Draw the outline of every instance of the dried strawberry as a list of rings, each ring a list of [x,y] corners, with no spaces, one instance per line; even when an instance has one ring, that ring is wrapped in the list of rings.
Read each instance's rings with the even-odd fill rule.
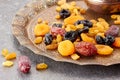
[[[30,71],[31,65],[30,59],[26,56],[20,56],[19,59],[18,64],[18,68],[21,72],[26,73],[28,73]]]
[[[84,56],[92,56],[97,54],[97,48],[94,46],[95,45],[89,42],[82,42],[84,41],[80,42],[76,44],[75,45],[76,51],[80,54]]]
[[[56,27],[52,27],[51,29],[51,33],[53,36],[57,36],[59,34],[63,36],[65,33],[66,32],[65,29]]]

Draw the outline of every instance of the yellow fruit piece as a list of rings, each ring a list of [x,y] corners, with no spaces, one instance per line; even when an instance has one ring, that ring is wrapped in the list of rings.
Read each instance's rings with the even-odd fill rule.
[[[66,3],[66,0],[59,0],[57,4],[60,5],[62,5]]]
[[[16,53],[12,52],[14,53],[11,53],[7,55],[6,55],[5,59],[8,60],[15,59],[16,57]]]
[[[55,17],[56,19],[60,19],[60,15],[56,15]]]
[[[84,9],[80,9],[80,13],[82,14],[85,14],[86,12],[86,10]]]
[[[67,31],[73,31],[77,30],[77,27],[73,25],[66,25],[68,26],[64,29]]]
[[[108,55],[112,54],[113,50],[114,49],[109,46],[105,45],[95,45],[97,49],[97,53],[100,55]]]
[[[73,60],[77,60],[81,58],[80,57],[78,54],[72,54],[71,57]]]
[[[58,34],[57,37],[57,39],[56,39],[58,43],[62,41],[62,36]]]
[[[63,9],[60,7],[56,7],[56,11],[59,12]]]
[[[59,44],[49,44],[51,45],[47,45],[46,48],[48,50],[53,50],[57,49],[58,45]]]
[[[38,20],[38,23],[41,23],[42,21],[42,19],[40,17]]]
[[[96,34],[102,37],[105,38],[105,34],[103,33],[98,33]]]
[[[61,5],[61,8],[64,9],[68,9],[69,8],[69,4],[65,3],[66,4]]]
[[[94,24],[98,23],[97,22],[97,21],[93,19],[94,20],[89,20]]]
[[[11,61],[6,61],[1,64],[6,67],[10,67],[13,66],[14,63]]]
[[[114,42],[113,45],[114,46],[120,48],[120,37],[116,37]]]
[[[39,70],[44,70],[48,68],[48,65],[44,63],[40,63],[36,65],[36,69]]]
[[[75,6],[76,6],[76,2],[74,1],[73,0],[70,4],[70,5]]]
[[[64,24],[67,25],[69,24],[72,25],[78,20],[84,20],[84,17],[80,15],[71,15],[71,16],[65,19],[64,20]]]
[[[119,25],[120,24],[120,20],[116,20],[115,19],[114,24]]]
[[[67,40],[60,42],[58,46],[58,52],[63,56],[67,56],[71,55],[75,52],[75,48],[73,43],[71,41]]]
[[[76,26],[78,28],[76,29],[80,29],[84,28],[84,25],[83,24],[80,24]]]
[[[94,44],[96,44],[95,39],[91,37],[87,36],[87,34],[83,33],[81,35],[82,40],[86,42],[90,42]]]
[[[53,39],[52,44],[56,44],[57,42],[57,40],[55,39]]]
[[[34,43],[36,44],[40,44],[42,41],[42,37],[37,37],[36,39],[35,37]]]
[[[116,18],[120,15],[111,15],[112,20],[113,19],[118,19]]]
[[[98,21],[101,22],[105,22],[105,19],[102,18],[98,18]]]
[[[42,24],[37,24],[34,29],[34,32],[35,36],[43,36],[49,32],[50,28],[47,24],[41,23]]]
[[[3,49],[2,52],[2,54],[4,57],[9,54],[9,53],[8,49]]]

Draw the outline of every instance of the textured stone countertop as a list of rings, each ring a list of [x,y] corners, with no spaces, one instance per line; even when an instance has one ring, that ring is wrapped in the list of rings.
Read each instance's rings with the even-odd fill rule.
[[[17,69],[17,60],[14,60],[15,65],[14,66],[10,68],[6,68],[2,66],[2,62],[6,60],[0,55],[0,80],[120,80],[120,65],[115,65],[107,67],[99,66],[81,66],[73,64],[67,63],[57,62],[45,57],[40,56],[36,55],[28,49],[20,45],[16,39],[12,34],[11,29],[11,22],[13,17],[18,10],[19,9],[25,5],[25,3],[31,0],[0,0],[0,50],[2,50],[4,48],[8,48],[11,52],[13,51],[17,52],[17,56],[23,55],[27,55],[32,61],[32,63],[31,72],[28,74],[24,74],[20,73]],[[36,71],[35,67],[36,63],[40,62],[44,62],[43,61],[49,65],[49,67],[47,70],[41,71]]]

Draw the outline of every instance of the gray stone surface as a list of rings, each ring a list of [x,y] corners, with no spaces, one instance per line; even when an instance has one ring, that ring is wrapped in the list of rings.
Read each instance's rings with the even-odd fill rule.
[[[16,40],[12,34],[11,29],[11,23],[12,19],[15,14],[16,11],[18,11],[18,9],[24,6],[29,0],[0,0],[0,50],[2,50],[4,48],[8,48],[11,52],[13,51],[17,52],[17,56],[23,55],[27,55],[32,61],[32,63],[31,72],[28,74],[23,74],[18,71],[17,66],[17,60],[14,60],[15,64],[14,66],[10,68],[6,68],[2,66],[2,62],[6,60],[0,55],[0,80],[120,80],[120,65],[115,65],[107,67],[99,66],[81,66],[73,64],[67,63],[57,62],[42,56],[35,55],[35,54],[26,48],[20,45],[17,40]],[[48,64],[49,66],[49,68],[47,70],[43,71],[36,71],[35,66],[37,62],[44,62]]]

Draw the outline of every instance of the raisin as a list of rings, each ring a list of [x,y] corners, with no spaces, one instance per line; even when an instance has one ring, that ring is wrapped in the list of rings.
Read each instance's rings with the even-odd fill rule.
[[[62,28],[62,24],[60,23],[55,23],[51,26],[54,27]]]
[[[89,28],[93,26],[93,23],[88,20],[79,20],[75,22],[74,25],[84,24],[84,26],[88,26]]]
[[[114,43],[115,39],[113,36],[109,35],[107,36],[106,36],[104,40],[105,40],[105,45],[112,45]]]
[[[26,56],[20,56],[19,59],[18,64],[18,68],[21,72],[26,73],[28,73],[30,71],[31,65],[30,59]]]
[[[51,44],[53,39],[52,35],[48,33],[48,34],[45,35],[45,38],[44,43],[47,45]]]
[[[75,44],[75,48],[78,53],[84,56],[92,56],[97,54],[97,49],[94,44],[93,44],[89,42],[85,42],[81,41],[83,42],[77,42],[79,43]]]
[[[95,39],[98,44],[105,44],[104,38],[99,35],[98,34],[95,38]]]
[[[66,32],[64,36],[64,40],[69,40],[73,42],[77,39],[78,35],[77,31],[68,31],[70,32]]]
[[[89,27],[85,26],[84,27],[83,29],[79,29],[77,30],[79,37],[81,34],[82,33],[87,33],[89,31]]]
[[[64,19],[70,16],[70,14],[71,14],[69,10],[63,9],[59,12],[60,17],[63,19]]]
[[[110,35],[115,37],[118,36],[119,32],[119,28],[120,29],[118,26],[113,25],[105,32],[105,36]]]
[[[65,29],[56,27],[52,27],[51,29],[51,33],[53,36],[57,36],[59,34],[63,36],[65,33],[66,32]]]

